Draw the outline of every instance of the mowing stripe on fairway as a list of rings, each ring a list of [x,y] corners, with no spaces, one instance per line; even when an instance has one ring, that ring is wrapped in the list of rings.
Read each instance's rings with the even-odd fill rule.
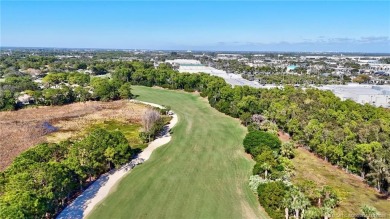
[[[133,86],[133,93],[139,96],[139,100],[170,106],[179,115],[179,121],[174,128],[171,142],[155,150],[149,160],[137,167],[121,180],[108,197],[92,211],[88,218],[165,218],[170,219],[185,218],[268,218],[260,208],[255,196],[248,187],[248,179],[251,173],[254,162],[245,157],[242,141],[247,130],[236,120],[225,115],[210,107],[207,101],[196,95],[182,92],[136,86]]]

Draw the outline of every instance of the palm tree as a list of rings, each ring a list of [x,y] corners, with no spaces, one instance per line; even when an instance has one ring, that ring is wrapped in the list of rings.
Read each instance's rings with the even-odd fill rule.
[[[284,142],[281,146],[281,150],[280,152],[282,156],[289,158],[293,158],[295,154],[294,151],[294,143],[290,142]]]
[[[388,165],[385,162],[383,158],[375,159],[374,159],[369,163],[370,171],[371,171],[368,175],[367,173],[367,177],[372,178],[379,192],[383,192],[383,188],[382,186],[386,180],[390,182],[390,173]]]
[[[320,191],[321,197],[319,198],[323,198],[324,205],[327,203],[325,203],[328,199],[329,201],[332,197],[331,196],[333,193],[333,189],[329,186],[325,185],[325,187],[324,185]],[[319,204],[321,205],[321,200],[319,200]]]
[[[334,212],[333,208],[332,208],[329,206],[324,205],[321,209],[323,217],[325,218],[323,219],[329,219],[333,214],[333,210]]]
[[[271,166],[267,163],[263,163],[261,166],[261,167],[264,171],[264,176],[265,174],[264,178],[267,179],[269,169],[270,170],[271,170]]]
[[[317,207],[321,207],[322,205],[322,189],[316,188],[313,193],[313,198],[317,199]]]
[[[324,218],[324,219],[328,219],[329,218],[333,215],[334,209],[338,204],[338,198],[332,195],[332,190],[330,187],[326,186],[322,189],[323,201],[323,206],[321,207],[321,211]]]
[[[285,197],[283,200],[282,206],[285,207],[285,219],[289,219],[289,208],[290,204],[288,199]]]
[[[366,217],[368,219],[372,218],[377,217],[380,215],[377,209],[374,207],[366,205],[365,205],[361,207],[361,211],[364,217]]]
[[[289,207],[295,211],[295,218],[298,219],[299,219],[300,212],[301,210],[301,217],[303,217],[305,208],[310,205],[310,202],[302,192],[296,188],[292,188],[286,195],[284,198],[283,202],[285,207],[286,218],[288,218]]]
[[[320,208],[314,207],[309,207],[302,216],[304,216],[305,219],[316,219],[321,218],[321,213],[322,213]]]

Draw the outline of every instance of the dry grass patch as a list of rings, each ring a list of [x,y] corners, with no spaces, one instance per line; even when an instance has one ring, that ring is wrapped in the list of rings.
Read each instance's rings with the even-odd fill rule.
[[[140,124],[140,118],[147,106],[133,103],[126,100],[110,102],[98,102],[94,101],[82,103],[75,103],[63,106],[57,106],[30,108],[17,111],[5,112],[0,112],[0,170],[4,170],[12,161],[18,155],[30,147],[46,141],[53,142],[57,142],[71,138],[77,138],[81,136],[89,126],[111,120],[117,121],[121,123],[132,123]],[[53,132],[46,126],[50,125],[58,128],[58,132]]]
[[[329,185],[336,190],[341,199],[340,206],[335,210],[336,218],[351,218],[352,216],[360,213],[360,207],[365,204],[376,207],[382,215],[390,215],[390,201],[385,199],[386,197],[381,196],[374,188],[370,187],[362,181],[362,179],[355,175],[349,174],[318,157],[301,147],[296,148],[296,156],[293,160],[295,171],[295,175],[292,182],[296,183],[308,180],[315,182],[319,186]],[[280,131],[278,133],[279,139],[283,142],[291,140],[289,135]]]
[[[374,189],[365,184],[359,177],[346,173],[342,170],[317,157],[308,151],[302,148],[298,148],[296,151],[296,156],[293,160],[296,175],[293,179],[294,182],[300,182],[306,180],[314,181],[319,186],[328,185],[335,189],[341,198],[340,206],[336,210],[336,214],[341,215],[355,215],[360,213],[360,207],[365,204],[376,207],[382,215],[390,215],[390,201],[383,197]],[[346,218],[345,216],[340,218]]]

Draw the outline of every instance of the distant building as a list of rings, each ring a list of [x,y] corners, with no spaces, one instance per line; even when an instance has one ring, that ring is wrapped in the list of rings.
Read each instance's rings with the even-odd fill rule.
[[[390,64],[370,64],[368,68],[373,71],[375,72],[378,71],[390,72]]]
[[[379,107],[379,106],[387,108],[390,108],[390,85],[381,85],[379,86],[371,85],[349,84],[347,85],[327,85],[320,87],[315,87],[321,90],[330,90],[338,97],[342,100],[345,100],[349,99],[361,104],[370,104]]]
[[[201,65],[201,62],[197,60],[187,59],[176,59],[172,60],[167,60],[164,62],[169,63],[174,66],[175,65],[181,65],[185,64],[190,65]]]
[[[286,71],[289,72],[289,71],[293,71],[299,66],[294,65],[291,65],[287,66],[287,67]]]
[[[243,57],[241,54],[217,54],[217,59],[226,60],[237,60]]]

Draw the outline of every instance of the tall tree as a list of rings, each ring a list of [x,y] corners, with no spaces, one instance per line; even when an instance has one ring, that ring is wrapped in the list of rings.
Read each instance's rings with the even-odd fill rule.
[[[284,198],[284,203],[289,203],[289,207],[294,210],[295,214],[295,218],[298,219],[300,218],[300,212],[302,216],[306,207],[310,205],[310,203],[306,196],[298,189],[294,187],[287,192],[287,193]]]

